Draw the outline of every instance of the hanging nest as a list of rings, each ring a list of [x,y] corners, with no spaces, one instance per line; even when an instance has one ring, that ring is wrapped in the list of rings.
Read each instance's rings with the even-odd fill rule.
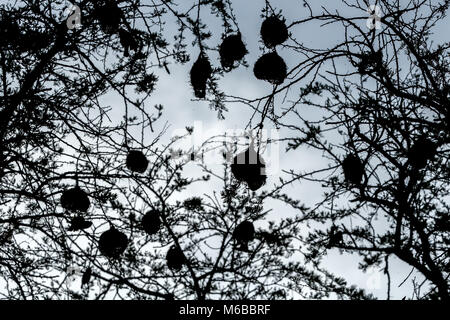
[[[19,39],[20,35],[20,29],[18,24],[12,17],[6,16],[4,13],[0,18],[0,48],[4,48],[9,46],[14,43]]]
[[[123,12],[118,6],[115,0],[106,0],[104,1],[99,1],[100,3],[96,7],[94,11],[94,16],[100,22],[100,27],[104,33],[109,34],[113,34],[118,32],[121,22],[123,16]]]
[[[287,76],[287,67],[283,59],[275,52],[270,52],[260,57],[255,63],[253,71],[256,78],[260,80],[264,80],[277,85],[283,83]]]
[[[221,44],[219,48],[219,53],[221,61],[222,68],[226,71],[231,71],[235,67],[235,63],[243,59],[248,52],[241,38],[241,33],[230,35],[225,38]]]
[[[236,180],[247,183],[248,187],[253,191],[255,191],[262,187],[266,183],[265,164],[264,160],[255,150],[252,144],[246,151],[239,154],[235,156],[231,165],[231,171]]]
[[[190,78],[191,84],[194,90],[194,93],[197,98],[201,99],[205,98],[206,94],[206,85],[208,80],[211,76],[212,72],[212,67],[207,56],[201,53],[198,58],[194,63],[191,69],[190,74]]]
[[[414,167],[418,169],[422,169],[426,166],[428,161],[434,158],[435,154],[436,154],[437,148],[436,144],[425,136],[420,136],[415,142],[408,152],[408,157],[410,164]]]
[[[75,186],[75,187],[67,190],[63,192],[60,199],[62,207],[67,210],[72,211],[86,212],[90,206],[90,201],[87,193],[82,190],[79,186]]]
[[[92,222],[90,221],[86,221],[84,217],[80,216],[76,216],[71,220],[71,224],[69,228],[68,227],[68,231],[78,231],[87,229],[91,227],[92,226]]]
[[[53,38],[51,35],[34,30],[30,30],[20,35],[20,38],[18,38],[19,46],[20,50],[24,52],[34,52],[42,50],[48,48],[53,40]]]
[[[161,226],[161,221],[159,216],[159,212],[155,210],[152,210],[148,212],[143,216],[141,223],[144,230],[148,235],[153,235],[157,233],[160,230]]]
[[[348,154],[345,158],[342,163],[343,170],[346,182],[352,184],[359,185],[361,182],[363,177],[364,171],[364,167],[360,159],[357,155],[353,154]]]
[[[104,232],[100,237],[98,244],[100,252],[105,256],[109,258],[119,258],[120,256],[125,250],[128,244],[128,239],[126,235],[113,227],[112,226],[109,230]]]
[[[124,49],[124,56],[127,57],[129,56],[129,52],[130,50],[135,51],[137,51],[139,47],[138,41],[133,33],[122,28],[120,28],[119,31],[119,36],[120,42],[122,46]]]
[[[263,21],[260,32],[263,41],[265,46],[269,48],[272,48],[276,46],[281,44],[287,40],[289,35],[287,27],[284,18],[282,21],[278,16],[274,15],[267,18]]]
[[[171,246],[171,247],[168,251],[166,256],[167,264],[168,268],[172,270],[180,270],[185,263],[186,262],[185,257],[183,253],[180,249],[175,246]]]
[[[90,281],[92,274],[92,268],[88,267],[84,272],[82,276],[81,286],[87,285]]]
[[[375,52],[366,52],[362,54],[359,63],[357,64],[358,72],[363,75],[369,75],[373,73],[379,73],[382,71],[383,67],[383,57],[382,52],[383,51],[379,50]]]
[[[235,229],[233,233],[233,238],[237,241],[240,246],[239,250],[246,251],[248,251],[248,243],[254,240],[255,236],[255,229],[253,224],[249,221],[245,221],[241,223],[235,228]]]
[[[146,170],[148,166],[149,162],[143,153],[143,152],[136,150],[130,150],[128,154],[126,160],[126,165],[129,170],[135,172],[140,173],[144,173]]]

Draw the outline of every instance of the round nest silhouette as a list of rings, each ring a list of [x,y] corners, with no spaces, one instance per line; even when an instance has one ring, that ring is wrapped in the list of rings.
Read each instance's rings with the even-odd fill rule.
[[[90,206],[90,201],[87,193],[82,190],[79,186],[75,186],[75,187],[64,191],[60,199],[62,207],[67,210],[72,211],[86,212]]]
[[[204,54],[200,54],[198,58],[194,63],[190,71],[190,78],[191,84],[194,90],[194,93],[197,98],[201,99],[205,98],[206,94],[206,84],[212,73],[212,68],[208,58]]]
[[[256,78],[260,80],[264,80],[277,85],[283,83],[287,76],[287,67],[283,59],[275,52],[270,52],[260,57],[255,63],[253,71]]]
[[[239,33],[237,34],[229,35],[224,39],[219,48],[219,53],[221,61],[222,68],[226,71],[230,71],[235,67],[235,63],[243,59],[248,52],[241,38],[241,34]]]
[[[129,170],[134,172],[141,173],[145,172],[148,166],[149,162],[145,156],[141,151],[135,150],[133,150],[128,153],[126,161],[126,165]]]
[[[362,180],[364,172],[364,167],[360,159],[357,155],[353,154],[348,154],[345,158],[342,163],[345,179],[348,183],[356,184],[360,184]]]
[[[123,14],[121,10],[114,1],[108,0],[101,3],[95,8],[94,15],[99,22],[101,28],[105,33],[109,34],[113,34],[118,32],[121,23],[121,19]]]
[[[278,16],[274,15],[265,19],[262,23],[260,33],[265,46],[269,48],[272,48],[276,46],[281,44],[287,40],[289,35],[287,27],[284,20],[281,20]]]
[[[147,212],[143,217],[141,222],[144,230],[148,235],[153,235],[157,233],[160,229],[161,225],[161,222],[158,211],[154,210]]]
[[[20,29],[18,23],[12,19],[12,18],[5,15],[1,15],[3,16],[0,16],[0,46],[1,48],[6,47],[12,44],[18,40],[20,36]]]
[[[414,143],[410,149],[408,153],[408,158],[411,165],[419,169],[421,169],[425,167],[428,161],[432,159],[436,155],[437,148],[436,144],[425,136],[420,136]]]
[[[235,156],[231,165],[231,171],[236,180],[247,183],[248,187],[253,191],[257,190],[264,185],[266,181],[265,168],[265,163],[263,158],[254,150],[253,146],[250,146],[247,150]]]
[[[127,236],[113,227],[101,235],[98,243],[100,252],[105,256],[109,258],[119,258],[120,256],[125,250],[128,244],[128,240]]]
[[[239,242],[246,243],[250,242],[250,241],[254,240],[255,236],[255,229],[253,223],[249,221],[244,221],[239,224],[235,229],[233,233],[233,238]]]
[[[166,256],[167,264],[168,268],[172,270],[180,270],[184,264],[185,262],[185,258],[183,252],[175,246],[172,246],[168,251]]]

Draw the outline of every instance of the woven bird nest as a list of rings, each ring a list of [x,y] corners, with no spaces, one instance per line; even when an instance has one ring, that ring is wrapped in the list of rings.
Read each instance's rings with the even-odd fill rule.
[[[212,72],[212,68],[209,60],[206,55],[200,54],[198,58],[194,63],[190,71],[190,78],[191,84],[194,90],[194,93],[197,98],[201,99],[205,98],[206,94],[206,85],[208,80],[211,76]]]
[[[241,38],[241,34],[240,33],[236,34],[230,35],[224,39],[219,48],[219,52],[222,66],[225,71],[230,71],[235,67],[235,63],[243,59],[248,52]]]
[[[345,158],[342,163],[343,170],[345,178],[345,180],[349,183],[357,185],[361,183],[363,177],[364,171],[364,167],[360,159],[357,155],[353,154],[348,154]]]
[[[82,190],[79,186],[75,186],[75,187],[64,191],[60,199],[61,205],[63,208],[70,211],[87,212],[90,206],[90,201],[88,196],[86,192]]]
[[[12,17],[8,16],[4,14],[0,16],[0,48],[4,48],[14,43],[19,39],[20,35],[20,29],[18,24]]]
[[[185,263],[186,262],[185,257],[183,253],[180,249],[175,246],[172,246],[168,251],[166,256],[167,264],[168,268],[172,270],[180,270]]]
[[[153,235],[157,233],[160,230],[161,226],[161,220],[159,214],[159,212],[155,210],[152,210],[148,212],[143,216],[141,223],[144,230],[148,235]]]
[[[148,166],[149,162],[145,156],[141,151],[135,150],[133,150],[128,153],[126,160],[126,165],[129,170],[134,172],[141,173],[145,172]]]
[[[123,15],[122,10],[118,7],[116,2],[113,0],[107,0],[105,1],[98,1],[101,3],[96,6],[94,13],[94,17],[99,21],[102,31],[107,34],[113,34],[118,32],[121,22]]]
[[[247,150],[235,156],[231,165],[231,171],[236,180],[243,182],[246,182],[248,186],[252,191],[256,191],[264,185],[267,177],[265,171],[265,162],[263,158],[255,150],[252,144]]]
[[[249,221],[243,221],[236,227],[233,233],[233,238],[239,242],[249,242],[255,239],[255,229],[253,223]]]
[[[267,18],[262,22],[260,33],[263,41],[266,47],[272,48],[285,42],[288,38],[289,34],[284,20],[280,19],[278,16],[274,15]]]
[[[128,244],[128,239],[126,235],[113,227],[112,226],[109,230],[104,232],[100,237],[98,244],[100,252],[105,256],[109,258],[119,258],[120,256],[125,250]]]
[[[257,79],[264,80],[277,85],[283,83],[287,76],[287,67],[283,59],[275,52],[270,52],[260,57],[256,62],[253,70],[254,74]]]
[[[424,168],[429,160],[433,159],[436,153],[437,149],[436,144],[425,136],[420,136],[414,143],[408,152],[408,157],[410,164],[416,168],[420,169]]]
[[[244,251],[248,251],[248,243],[254,240],[255,236],[255,229],[253,223],[249,221],[245,221],[241,223],[235,228],[235,229],[233,233],[233,237],[237,242],[239,245],[238,250]]]

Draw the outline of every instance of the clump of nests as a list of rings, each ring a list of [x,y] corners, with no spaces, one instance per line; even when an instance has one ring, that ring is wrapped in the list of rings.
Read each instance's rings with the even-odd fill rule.
[[[253,69],[254,74],[257,79],[263,80],[275,85],[283,83],[287,76],[287,67],[285,61],[279,56],[275,50],[261,56],[256,62]],[[278,45],[284,43],[288,38],[288,30],[286,26],[285,21],[276,15],[269,16],[263,21],[260,32],[261,33],[261,37],[265,46],[270,49],[274,49]]]
[[[194,90],[194,93],[197,98],[201,99],[205,98],[206,94],[206,85],[208,80],[211,76],[212,72],[212,68],[208,58],[205,54],[201,53],[200,54],[197,59],[194,63],[190,71],[190,81],[192,86]]]
[[[229,35],[224,38],[219,48],[219,53],[222,67],[226,71],[230,71],[236,67],[236,63],[243,59],[248,52],[245,45],[242,40],[240,33]]]
[[[276,85],[283,83],[287,76],[287,67],[283,59],[274,51],[274,52],[267,53],[260,57],[256,62],[253,70],[254,74],[257,79],[264,80]]]
[[[255,191],[259,189],[266,183],[265,162],[261,155],[257,153],[252,144],[247,150],[235,156],[231,165],[231,171],[236,180],[247,183],[248,187],[253,191]]]

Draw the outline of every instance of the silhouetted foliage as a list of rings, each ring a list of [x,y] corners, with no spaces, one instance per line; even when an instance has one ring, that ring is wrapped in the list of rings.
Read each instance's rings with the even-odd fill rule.
[[[272,50],[258,58],[253,69],[255,77],[275,85],[264,97],[238,97],[221,92],[217,80],[228,75],[210,64],[218,53],[225,72],[240,65],[248,50],[241,39],[257,38],[259,33],[241,35],[230,1],[155,1],[151,3],[126,0],[81,1],[81,28],[68,29],[62,3],[51,1],[6,1],[0,5],[0,225],[0,280],[5,284],[0,291],[0,297],[10,299],[80,298],[87,299],[246,299],[331,298],[370,299],[371,295],[329,272],[321,263],[330,250],[361,255],[360,268],[378,267],[389,275],[388,259],[395,257],[422,273],[423,284],[414,282],[414,298],[449,299],[449,207],[448,200],[449,92],[448,43],[432,44],[431,33],[448,11],[449,1],[395,3],[385,0],[378,1],[384,11],[380,29],[362,29],[368,9],[358,1],[337,1],[338,5],[365,13],[353,18],[326,7],[316,9],[311,1],[304,1],[299,18],[288,25],[267,1],[260,33],[265,46]],[[170,76],[171,63],[186,64],[193,60],[189,75],[195,98],[206,99],[222,119],[229,104],[239,102],[254,113],[247,127],[282,129],[286,134],[286,158],[292,150],[305,151],[306,146],[320,152],[329,162],[296,167],[283,169],[279,177],[268,181],[265,159],[252,146],[223,164],[221,172],[198,160],[198,176],[183,159],[174,159],[169,152],[178,138],[162,143],[167,127],[158,125],[166,110],[151,99],[162,72]],[[318,21],[321,27],[343,28],[334,44],[320,49],[303,43],[301,26]],[[326,191],[320,201],[309,208],[283,191],[298,183],[319,183]],[[82,271],[81,289],[66,282],[72,268]],[[274,212],[265,204],[276,201],[291,211]],[[291,69],[273,48],[290,40],[282,49]],[[210,18],[219,18],[223,29],[210,25]],[[312,107],[316,120],[303,112]],[[252,70],[242,69],[251,78]]]

